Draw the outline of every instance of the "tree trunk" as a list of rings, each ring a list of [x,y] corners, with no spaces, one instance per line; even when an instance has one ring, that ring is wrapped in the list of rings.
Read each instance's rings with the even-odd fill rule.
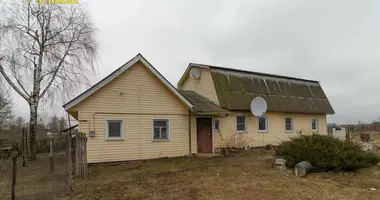
[[[37,144],[36,137],[37,129],[36,131],[37,123],[37,113],[38,103],[33,103],[35,104],[30,104],[30,116],[29,131],[30,147],[29,151],[30,160],[36,160]]]

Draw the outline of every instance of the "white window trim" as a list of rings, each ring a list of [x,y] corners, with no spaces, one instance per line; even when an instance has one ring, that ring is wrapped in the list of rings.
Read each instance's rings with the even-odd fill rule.
[[[312,118],[311,123],[311,130],[314,131],[318,131],[318,118]],[[316,129],[313,129],[313,120],[317,121],[316,122]]]
[[[170,141],[170,135],[171,137],[170,130],[170,119],[164,118],[153,118],[152,121],[152,141]],[[166,125],[168,125],[167,129],[168,139],[154,139],[154,121],[156,121],[157,120],[166,120],[168,124]]]
[[[264,115],[264,116],[257,117],[257,129],[258,133],[266,133],[268,132],[269,122],[269,117]],[[265,128],[267,129],[263,130],[260,130],[259,127],[259,118],[261,118],[264,117],[266,122],[266,126]]]
[[[248,116],[244,115],[237,115],[235,119],[236,128],[236,132],[241,133],[247,132],[248,130]],[[245,130],[238,130],[238,126],[237,119],[239,117],[244,117],[245,119],[245,123],[244,121],[245,126]]]
[[[213,122],[213,132],[220,132],[220,121],[219,119],[214,119]],[[216,121],[218,121],[219,122],[219,126],[217,130],[215,127]]]
[[[109,141],[116,140],[124,140],[124,121],[123,119],[111,118],[107,118],[107,120],[106,118],[104,122],[105,124],[105,130],[104,132],[105,140]],[[120,130],[121,132],[120,137],[110,137],[109,135],[109,131],[108,133],[109,128],[108,121],[121,121],[121,130]]]
[[[284,128],[286,133],[290,133],[294,132],[294,118],[291,116],[285,116],[284,119],[285,127]],[[286,127],[286,119],[289,118],[291,119],[291,130],[287,130]]]

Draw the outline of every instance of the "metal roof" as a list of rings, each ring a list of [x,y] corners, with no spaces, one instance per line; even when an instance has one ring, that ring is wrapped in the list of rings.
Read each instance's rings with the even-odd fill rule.
[[[213,115],[228,114],[228,110],[222,108],[205,97],[193,91],[185,90],[180,90],[180,93],[193,104],[194,108],[198,115]]]
[[[334,114],[334,111],[318,81],[309,80],[289,77],[239,70],[212,66],[209,66],[219,102],[220,106],[229,110],[250,110],[250,103],[255,97],[260,96],[266,99],[268,106],[268,111],[279,112],[304,113],[308,114],[312,113],[319,114]]]

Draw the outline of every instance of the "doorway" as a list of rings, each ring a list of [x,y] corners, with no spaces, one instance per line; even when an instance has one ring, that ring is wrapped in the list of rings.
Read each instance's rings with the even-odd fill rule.
[[[212,136],[212,118],[197,118],[197,152],[200,153],[213,153]]]

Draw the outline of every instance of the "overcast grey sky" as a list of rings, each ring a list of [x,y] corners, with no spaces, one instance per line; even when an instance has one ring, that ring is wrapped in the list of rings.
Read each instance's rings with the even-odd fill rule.
[[[340,1],[272,0],[239,1],[223,0],[167,0],[153,1],[141,0],[137,1],[115,0],[111,1],[97,0],[78,0],[86,3],[98,31],[100,62],[97,76],[89,78],[94,84],[140,52],[175,86],[190,61],[194,62],[269,73],[319,80],[337,114],[328,117],[329,122],[341,123],[363,121],[371,121],[380,115],[380,0],[351,1],[345,0]],[[17,97],[16,113],[28,118],[29,109],[25,102]],[[53,106],[58,113],[64,113],[61,106],[64,102],[55,102]],[[83,90],[88,87],[83,85]]]

